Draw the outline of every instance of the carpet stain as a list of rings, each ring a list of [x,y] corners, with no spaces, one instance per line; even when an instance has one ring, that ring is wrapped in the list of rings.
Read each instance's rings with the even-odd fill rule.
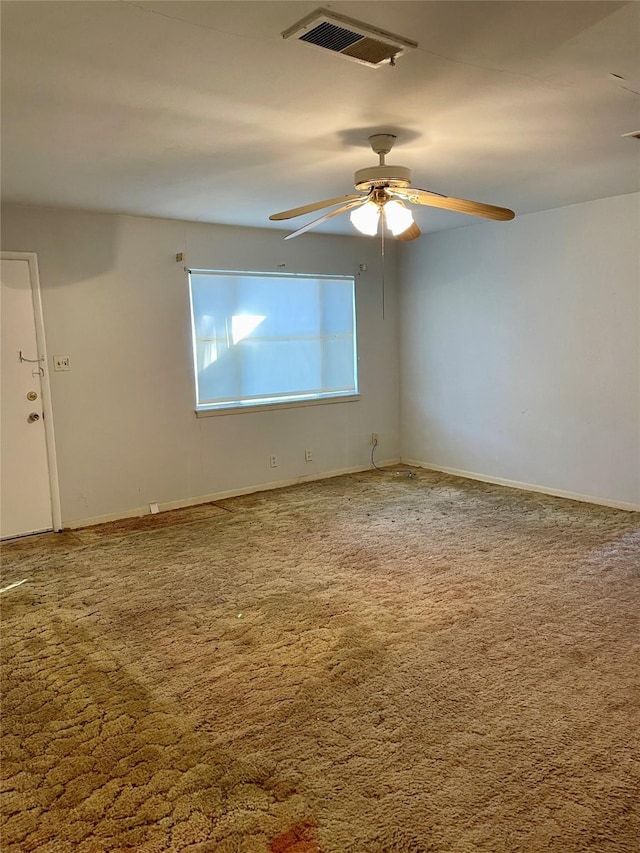
[[[272,840],[270,847],[270,853],[322,853],[316,839],[316,829],[315,825],[307,821],[299,824],[283,834]]]

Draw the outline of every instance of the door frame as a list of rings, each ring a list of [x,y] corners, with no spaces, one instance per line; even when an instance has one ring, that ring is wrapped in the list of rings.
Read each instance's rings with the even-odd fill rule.
[[[44,369],[41,379],[41,388],[48,466],[49,481],[52,515],[52,529],[58,533],[62,528],[62,522],[58,472],[55,444],[51,390],[49,376],[49,364],[46,347],[44,320],[41,296],[37,254],[32,252],[15,252],[2,250],[0,254],[0,260],[18,260],[27,261],[29,269],[33,310],[38,356],[43,359]]]

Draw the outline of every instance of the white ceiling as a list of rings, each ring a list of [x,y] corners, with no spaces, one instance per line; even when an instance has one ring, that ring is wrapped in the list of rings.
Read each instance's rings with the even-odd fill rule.
[[[392,130],[399,137],[389,161],[412,168],[414,186],[515,209],[519,214],[635,191],[640,188],[640,142],[620,135],[640,128],[640,2],[404,2],[387,0],[326,3],[325,7],[419,42],[419,48],[398,59],[396,67],[369,68],[293,40],[283,40],[281,32],[322,4],[318,2],[207,2],[2,2],[2,179],[4,200],[265,227],[272,212],[353,191],[353,171],[377,163],[366,139],[373,131]],[[423,232],[475,223],[467,216],[422,207],[415,214]],[[346,215],[321,226],[327,232],[346,233],[352,230]]]

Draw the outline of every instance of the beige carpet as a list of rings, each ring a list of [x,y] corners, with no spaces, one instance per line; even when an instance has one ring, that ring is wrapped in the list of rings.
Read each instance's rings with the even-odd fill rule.
[[[514,853],[518,851],[637,853],[640,849],[640,539],[638,515],[421,472],[413,479],[374,472],[342,477],[144,519],[16,542],[3,547],[2,586],[27,578],[26,583],[3,594],[2,852],[189,851],[227,853]]]

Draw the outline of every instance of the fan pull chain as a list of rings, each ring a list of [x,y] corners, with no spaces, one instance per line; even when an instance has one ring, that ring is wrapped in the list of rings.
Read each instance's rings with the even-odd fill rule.
[[[384,209],[383,207],[380,214],[381,224],[381,260],[382,282],[382,319],[385,320],[385,235],[384,237],[385,225]]]

